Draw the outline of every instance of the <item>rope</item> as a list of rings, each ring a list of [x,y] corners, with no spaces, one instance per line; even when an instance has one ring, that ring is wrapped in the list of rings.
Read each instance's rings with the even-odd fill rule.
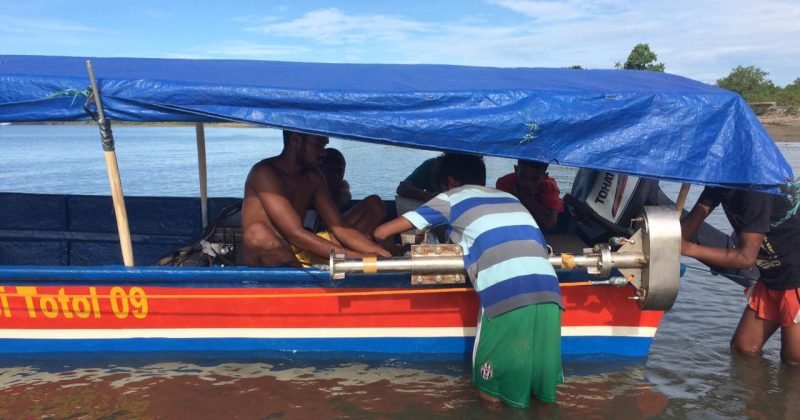
[[[789,208],[783,218],[779,221],[771,225],[772,227],[776,227],[780,225],[795,216],[800,208],[800,184],[799,180],[787,181],[786,186],[782,188],[789,203]]]
[[[381,296],[385,296],[421,294],[459,293],[475,291],[473,288],[447,288],[445,289],[424,289],[400,291],[396,290],[390,290],[359,292],[317,293],[266,294],[210,294],[206,295],[190,294],[147,294],[146,299],[231,299],[264,298],[268,299],[275,298],[301,298],[334,297]],[[561,287],[592,286],[592,282],[587,281],[583,282],[573,282],[560,284]],[[31,296],[18,293],[4,293],[3,296],[12,297],[20,297]],[[51,294],[37,293],[36,297],[49,297],[58,298],[59,294]],[[99,294],[95,297],[102,298],[111,298],[110,294]],[[71,297],[88,297],[91,295],[85,294],[71,295]]]
[[[84,111],[95,121],[99,121],[99,116],[97,112],[90,107],[93,103],[93,97],[94,93],[91,88],[87,88],[86,93],[86,101],[83,106]]]
[[[70,105],[72,106],[78,97],[83,97],[88,98],[90,94],[90,89],[86,88],[88,89],[83,90],[73,89],[66,89],[52,93],[51,95],[47,96],[47,100],[48,99],[56,98],[64,96],[71,96],[73,97],[72,101]]]
[[[110,120],[104,118],[100,118],[97,122],[98,122],[100,133],[102,146],[104,151],[114,151],[114,141]]]
[[[562,267],[563,268],[567,270],[571,270],[576,268],[576,266],[573,255],[568,253],[562,253],[561,255]]]
[[[698,271],[705,272],[703,273],[708,273],[715,276],[722,274],[718,272],[711,269],[705,268],[695,267],[688,264],[684,266],[688,269],[692,269]],[[728,273],[724,276],[731,278],[731,277],[736,278],[747,280],[750,280],[750,278],[745,276],[738,275],[730,273]]]

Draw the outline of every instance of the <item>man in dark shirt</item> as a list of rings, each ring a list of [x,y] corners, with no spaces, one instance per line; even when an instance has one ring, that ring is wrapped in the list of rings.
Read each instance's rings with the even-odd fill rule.
[[[780,326],[782,344],[781,357],[785,364],[800,365],[800,216],[795,214],[783,221],[789,210],[789,203],[786,197],[757,192],[713,187],[706,187],[692,210],[682,222],[682,254],[716,266],[736,268],[747,268],[755,264],[759,267],[760,279],[748,292],[748,303],[731,341],[731,347],[741,353],[754,356],[760,355],[764,344]],[[739,239],[738,248],[715,248],[700,245],[687,241],[695,235],[704,220],[721,203],[727,217]]]

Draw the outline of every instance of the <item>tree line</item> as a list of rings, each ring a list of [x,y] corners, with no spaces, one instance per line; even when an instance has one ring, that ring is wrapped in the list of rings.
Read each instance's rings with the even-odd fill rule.
[[[757,66],[740,66],[736,67],[726,76],[716,81],[716,85],[722,88],[736,92],[743,96],[747,102],[774,102],[779,106],[791,107],[797,113],[800,106],[800,76],[785,87],[776,86],[768,77],[768,73]],[[664,72],[666,67],[664,63],[658,61],[656,53],[651,50],[648,44],[640,43],[635,46],[624,63],[615,62],[616,69],[641,70]],[[575,69],[584,69],[579,64],[568,67]]]

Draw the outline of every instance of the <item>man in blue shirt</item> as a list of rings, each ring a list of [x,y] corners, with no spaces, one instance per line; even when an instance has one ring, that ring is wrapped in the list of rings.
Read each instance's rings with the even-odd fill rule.
[[[544,237],[530,213],[513,195],[485,186],[485,167],[481,157],[467,155],[447,155],[440,160],[439,177],[445,191],[418,208],[378,227],[374,236],[380,240],[412,228],[423,229],[430,226],[443,225],[449,228],[449,239],[463,247],[465,268],[478,294],[481,304],[473,361],[473,380],[483,398],[493,401],[501,400],[514,407],[529,407],[531,394],[541,401],[556,402],[556,385],[563,382],[560,330],[562,303],[558,279],[548,259]]]

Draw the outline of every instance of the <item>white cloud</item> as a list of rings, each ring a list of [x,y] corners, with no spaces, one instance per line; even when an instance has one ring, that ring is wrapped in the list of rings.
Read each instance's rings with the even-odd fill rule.
[[[106,36],[105,32],[83,24],[59,19],[41,18],[23,18],[18,16],[0,15],[0,43],[4,54],[54,54],[58,55],[79,54],[85,54],[86,49],[94,48],[98,45],[100,38]]]
[[[37,19],[22,18],[16,16],[0,15],[0,33],[29,36],[52,40],[61,35],[88,34],[97,32],[95,29],[85,25],[61,20],[45,18]]]
[[[171,58],[200,59],[212,59],[216,58],[239,59],[268,60],[296,60],[301,61],[312,52],[309,48],[302,46],[275,45],[254,43],[246,41],[228,41],[214,44],[205,45],[201,48],[195,48],[183,51],[170,53],[165,56]]]
[[[273,45],[253,43],[244,41],[232,41],[229,42],[211,45],[204,48],[205,54],[210,57],[219,56],[268,59],[273,59],[278,57],[295,56],[301,56],[311,52],[310,48],[299,46]]]
[[[286,17],[296,7],[271,9],[273,13],[229,18],[236,39],[182,49],[190,56],[340,62],[433,63],[491,66],[562,67],[576,65],[592,68],[613,68],[615,62],[623,62],[637,43],[648,43],[669,72],[711,83],[727,74],[737,65],[757,65],[767,72],[776,84],[785,86],[800,75],[796,59],[800,54],[800,5],[796,0],[674,0],[669,2],[614,0],[486,0],[484,8],[473,9],[471,15],[443,18],[438,14],[414,18],[377,12],[349,13],[339,8],[321,8]]]
[[[536,20],[547,21],[560,21],[576,19],[589,18],[602,14],[612,13],[621,4],[625,4],[617,1],[610,1],[594,0],[590,1],[574,0],[493,0],[489,3],[497,5]]]
[[[768,71],[777,84],[784,85],[800,75],[800,66],[792,65],[788,57],[797,57],[800,51],[800,3],[794,0],[765,0],[757,2],[746,0],[675,0],[668,2],[570,0],[562,2],[513,0],[497,0],[492,3],[531,19],[536,31],[527,31],[537,57],[551,57],[560,61],[556,63],[541,63],[545,65],[562,65],[565,61],[592,67],[606,67],[615,61],[624,61],[633,46],[641,42],[648,43],[666,65],[668,71],[711,82],[725,75],[736,65],[757,65]],[[545,44],[549,52],[542,49]]]
[[[381,14],[348,15],[335,8],[329,8],[312,11],[295,20],[260,25],[247,28],[247,30],[262,34],[306,39],[323,44],[337,45],[346,44],[362,44],[366,42],[396,42],[405,40],[417,33],[423,33],[431,30],[428,24]]]

